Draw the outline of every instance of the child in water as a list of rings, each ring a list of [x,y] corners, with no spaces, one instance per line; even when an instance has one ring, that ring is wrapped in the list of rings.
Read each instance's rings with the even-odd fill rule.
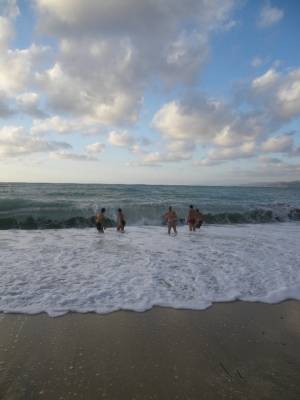
[[[96,227],[99,233],[104,233],[105,218],[105,214],[104,216],[106,209],[104,208],[102,208],[100,213],[98,212],[96,213],[96,217],[95,219],[96,223]]]
[[[124,229],[126,224],[125,218],[123,212],[121,208],[118,209],[117,218],[117,231],[119,231],[123,233],[126,231]]]

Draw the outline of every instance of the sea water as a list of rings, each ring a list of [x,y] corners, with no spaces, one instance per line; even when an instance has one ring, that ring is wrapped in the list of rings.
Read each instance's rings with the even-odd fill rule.
[[[61,315],[69,311],[105,313],[121,309],[144,311],[156,305],[192,309],[205,309],[214,302],[240,300],[274,303],[289,298],[300,299],[300,224],[298,220],[299,187],[261,188],[195,187],[89,185],[7,184],[0,184],[0,191],[0,275],[0,311],[9,312],[40,313],[44,311],[53,316]],[[177,236],[168,236],[162,222],[161,216],[170,203],[184,220],[189,203],[199,207],[206,214],[207,222],[199,231],[190,233],[185,225],[179,226]],[[93,212],[101,206],[107,207],[109,216],[113,221],[116,207],[122,206],[127,219],[126,234],[120,234],[113,227],[100,234],[91,225]]]
[[[175,208],[180,220],[184,223],[188,206],[192,204],[199,208],[206,216],[206,223],[252,223],[300,220],[300,184],[290,185],[279,187],[246,187],[172,186],[120,185],[50,184],[34,184],[0,183],[0,229],[19,228],[31,229],[38,228],[62,228],[95,226],[92,217],[99,208],[105,207],[107,211],[107,217],[114,221],[117,208],[122,207],[129,225],[161,225],[163,221],[162,215],[166,212],[167,207],[171,205]]]

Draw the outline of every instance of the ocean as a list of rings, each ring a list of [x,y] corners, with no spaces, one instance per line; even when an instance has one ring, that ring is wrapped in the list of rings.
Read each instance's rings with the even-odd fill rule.
[[[195,309],[205,309],[215,302],[239,300],[275,303],[289,298],[300,299],[300,187],[296,185],[286,185],[274,187],[219,187],[123,185],[41,184],[0,183],[0,312],[46,313],[52,316],[61,315],[70,311],[106,313],[121,309],[143,311],[155,306]],[[205,225],[195,233],[188,232],[185,219],[190,203],[200,209],[205,215]],[[181,221],[177,236],[167,236],[162,216],[169,205],[173,206]],[[106,207],[110,227],[101,235],[95,230],[93,216],[100,207]],[[127,222],[125,234],[117,233],[113,226],[117,207],[123,208]]]
[[[277,187],[235,187],[187,186],[111,185],[89,184],[42,184],[0,183],[0,229],[20,228],[33,229],[88,227],[94,226],[93,217],[98,209],[105,206],[109,220],[114,221],[117,208],[123,208],[128,224],[134,226],[159,226],[163,224],[162,216],[170,204],[176,210],[181,222],[184,223],[189,205],[192,204],[200,209],[205,215],[205,221],[209,224],[220,224],[282,222],[300,220],[300,185]]]

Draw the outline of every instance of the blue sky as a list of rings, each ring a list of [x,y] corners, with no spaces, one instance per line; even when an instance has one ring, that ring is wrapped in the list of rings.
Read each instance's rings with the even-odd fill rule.
[[[176,0],[115,0],[107,1],[53,0],[0,0],[0,181],[8,181],[191,184],[234,184],[265,181],[297,180],[300,175],[300,55],[297,41],[300,31],[300,4],[296,1],[194,0],[187,2]]]

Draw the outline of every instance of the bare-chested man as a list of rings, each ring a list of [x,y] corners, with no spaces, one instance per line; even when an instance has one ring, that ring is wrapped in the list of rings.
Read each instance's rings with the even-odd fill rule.
[[[170,206],[168,210],[165,214],[164,217],[166,220],[168,228],[168,232],[169,236],[171,233],[171,229],[173,229],[175,236],[177,233],[177,228],[176,230],[177,220],[177,215],[175,211],[173,210],[171,206]]]
[[[188,214],[187,218],[187,222],[190,231],[195,231],[196,229],[196,212],[193,206],[194,205],[190,205]]]
[[[124,233],[125,231],[124,229],[126,224],[125,219],[123,212],[121,208],[118,209],[117,218],[117,231]]]
[[[105,218],[105,214],[104,216],[106,209],[104,208],[102,208],[100,213],[98,212],[96,213],[96,217],[95,219],[96,223],[96,227],[99,233],[104,233]]]

